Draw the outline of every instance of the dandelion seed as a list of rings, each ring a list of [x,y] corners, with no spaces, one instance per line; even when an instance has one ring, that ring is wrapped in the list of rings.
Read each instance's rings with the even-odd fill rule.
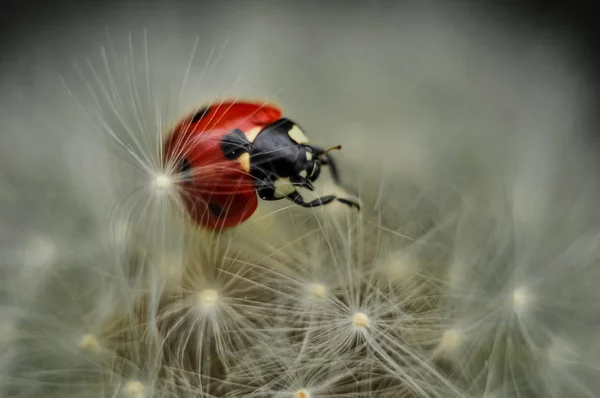
[[[127,382],[123,389],[123,393],[124,397],[129,398],[144,398],[144,394],[145,388],[143,384],[139,381],[130,381],[128,382]]]
[[[100,349],[100,344],[96,337],[95,336],[90,334],[87,334],[82,336],[79,342],[79,346],[84,349],[92,352],[96,352],[97,353]]]
[[[368,326],[369,324],[369,319],[367,315],[361,312],[358,312],[353,315],[352,322],[355,327],[359,328],[363,328]]]
[[[453,351],[457,349],[461,342],[462,337],[461,332],[455,329],[449,329],[443,333],[442,338],[440,345],[440,348],[447,351]]]
[[[524,287],[519,287],[514,289],[512,295],[512,305],[513,309],[516,313],[520,315],[524,312],[531,301],[531,297],[527,291]]]
[[[296,398],[311,398],[311,396],[312,396],[308,390],[304,389],[301,389],[295,392],[297,393],[295,394]]]
[[[201,307],[205,309],[213,307],[217,302],[219,296],[217,290],[213,289],[206,289],[198,293],[198,301]]]
[[[311,284],[309,289],[310,295],[312,298],[317,299],[323,299],[327,294],[327,287],[322,284],[318,283],[314,283],[312,284]]]
[[[163,174],[159,174],[155,177],[154,182],[154,186],[157,190],[158,191],[164,191],[170,188],[172,184],[172,179],[170,176]]]

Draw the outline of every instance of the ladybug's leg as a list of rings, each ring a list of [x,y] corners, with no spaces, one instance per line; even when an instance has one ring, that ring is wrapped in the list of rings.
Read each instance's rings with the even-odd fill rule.
[[[335,195],[330,195],[318,198],[310,202],[305,202],[301,195],[296,191],[288,196],[286,196],[296,204],[300,206],[308,208],[313,207],[317,207],[325,205],[330,203],[336,199]]]
[[[277,196],[275,188],[273,183],[269,180],[267,181],[259,180],[255,183],[256,185],[256,191],[259,197],[263,200],[270,201],[274,201],[278,200],[283,199],[283,196]]]
[[[335,163],[332,158],[328,155],[327,151],[321,148],[317,147],[311,146],[314,154],[318,157],[318,161],[320,165],[325,166],[329,166],[331,174],[333,179],[336,184],[341,186],[341,182],[336,164]]]
[[[321,160],[321,165],[325,165],[329,166],[332,177],[334,181],[337,185],[341,185],[341,182],[336,164],[335,163],[331,157],[328,157]]]
[[[296,191],[291,194],[287,195],[287,198],[294,202],[296,204],[300,206],[308,208],[317,207],[321,206],[326,205],[336,200],[351,207],[355,207],[360,210],[359,204],[347,199],[339,198],[334,195],[330,195],[318,198],[309,202],[305,202],[301,195]]]

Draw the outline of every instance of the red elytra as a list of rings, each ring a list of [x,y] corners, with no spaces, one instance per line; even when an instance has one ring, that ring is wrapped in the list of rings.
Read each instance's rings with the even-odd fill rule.
[[[233,227],[246,221],[257,210],[258,200],[254,186],[254,181],[247,168],[238,160],[230,160],[225,157],[220,145],[222,138],[233,130],[238,129],[248,136],[251,142],[261,129],[283,117],[282,111],[274,106],[258,103],[228,101],[213,104],[196,112],[180,121],[166,140],[164,146],[164,163],[167,168],[176,168],[180,174],[178,183],[182,201],[193,221],[204,228],[221,229]]]

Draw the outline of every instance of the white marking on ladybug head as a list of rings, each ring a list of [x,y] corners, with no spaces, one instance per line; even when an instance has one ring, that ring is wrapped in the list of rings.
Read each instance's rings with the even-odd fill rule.
[[[244,152],[238,159],[238,161],[243,171],[247,173],[251,172],[250,171],[250,155],[248,152]]]
[[[288,134],[292,140],[299,144],[304,144],[308,143],[308,139],[307,138],[302,131],[297,125],[294,125],[288,132]]]
[[[262,128],[260,127],[255,127],[250,129],[245,133],[246,137],[250,143],[253,143],[258,135],[262,130]]]
[[[306,151],[306,159],[307,161],[311,161],[313,157],[312,153],[308,151]]]
[[[279,178],[274,181],[274,198],[281,198],[286,196],[292,193],[296,190],[292,183],[291,184],[290,178]]]
[[[306,177],[307,179],[308,174],[307,170],[303,170],[299,172],[299,176],[305,179]]]

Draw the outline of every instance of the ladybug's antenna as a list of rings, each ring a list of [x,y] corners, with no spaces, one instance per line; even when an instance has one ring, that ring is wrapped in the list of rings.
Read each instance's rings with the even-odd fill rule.
[[[337,145],[337,146],[332,147],[324,151],[322,155],[325,155],[331,151],[340,150],[341,150],[342,146],[341,145]]]
[[[336,164],[332,158],[328,156],[329,152],[337,150],[341,150],[342,146],[338,145],[325,150],[318,148],[313,148],[313,150],[318,157],[318,161],[320,165],[328,165],[334,182],[337,186],[342,186]],[[334,196],[330,196],[326,199],[332,200],[336,200],[347,205],[351,207],[355,207],[360,210],[360,205],[356,202],[352,200],[343,198],[339,198]]]

